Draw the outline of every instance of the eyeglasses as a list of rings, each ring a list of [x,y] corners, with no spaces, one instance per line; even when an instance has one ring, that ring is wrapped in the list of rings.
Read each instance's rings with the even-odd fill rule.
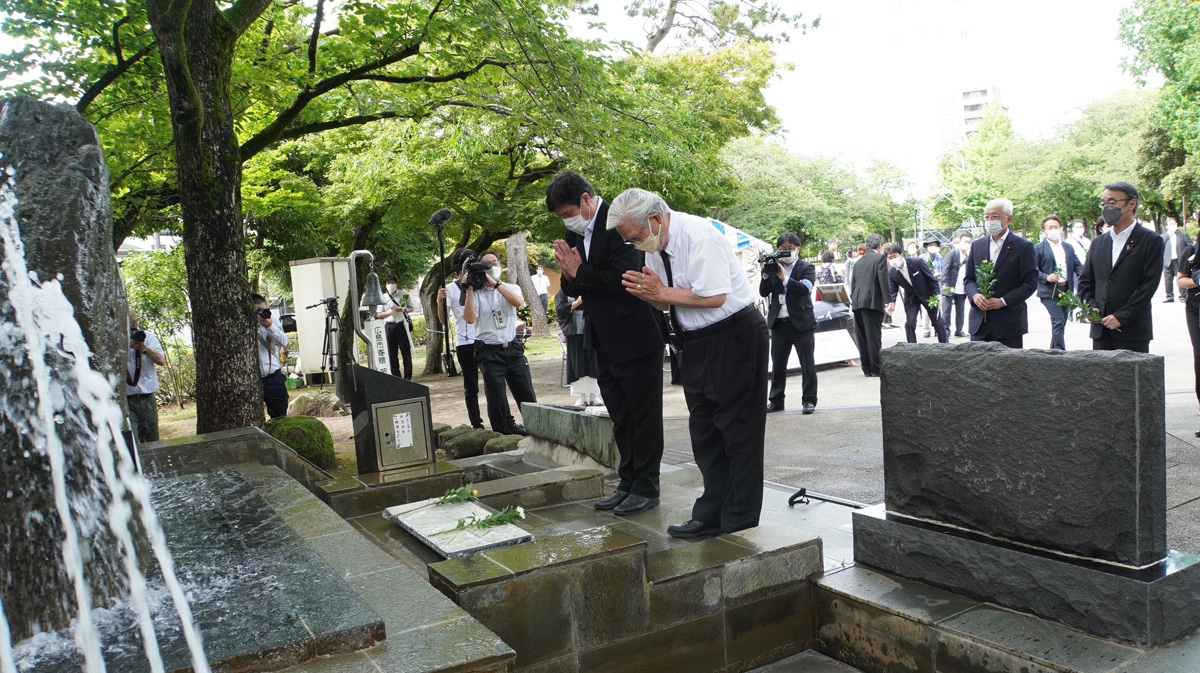
[[[1128,202],[1132,198],[1127,198],[1125,199],[1115,199],[1103,200],[1098,203],[1101,208],[1108,207],[1116,207],[1120,203]]]

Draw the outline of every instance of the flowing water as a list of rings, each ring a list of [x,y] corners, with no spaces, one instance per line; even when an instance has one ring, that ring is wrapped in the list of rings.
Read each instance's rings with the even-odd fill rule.
[[[2,274],[9,291],[5,320],[0,326],[0,366],[11,381],[13,372],[31,373],[21,387],[32,395],[23,397],[11,391],[0,397],[0,409],[19,429],[34,451],[44,454],[50,466],[54,512],[33,512],[31,516],[57,517],[62,531],[61,547],[61,560],[72,585],[76,612],[70,629],[88,673],[106,671],[103,648],[96,626],[88,564],[96,535],[110,536],[117,542],[109,552],[120,556],[110,564],[123,568],[125,576],[117,584],[127,587],[129,611],[134,615],[150,671],[164,671],[145,579],[138,560],[135,536],[146,535],[189,648],[192,668],[199,673],[209,672],[199,631],[195,628],[186,596],[176,576],[164,533],[150,502],[150,490],[125,449],[121,433],[124,418],[111,381],[89,367],[90,352],[71,305],[62,292],[62,278],[39,279],[27,269],[18,223],[14,214],[17,201],[13,188],[14,168],[8,167],[0,178],[0,241],[3,247]],[[74,451],[82,447],[92,470],[97,463],[101,472],[88,489],[79,489],[80,476],[68,473],[64,437]],[[0,673],[16,672],[18,667],[4,605],[0,604]],[[31,641],[54,639],[48,634],[39,633]],[[33,409],[24,403],[36,399]]]

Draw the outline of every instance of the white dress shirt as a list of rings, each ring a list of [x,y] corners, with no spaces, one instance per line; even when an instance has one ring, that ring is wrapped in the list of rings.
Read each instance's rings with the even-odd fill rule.
[[[476,318],[473,324],[476,340],[491,345],[503,345],[515,340],[518,309],[507,301],[497,288],[485,288],[474,292]],[[522,297],[522,290],[518,284],[501,283],[518,297]],[[503,326],[497,326],[493,311],[498,311],[503,317]]]
[[[1112,265],[1115,266],[1121,253],[1139,222],[1135,220],[1119,234],[1116,232],[1115,228],[1110,230],[1107,235],[1111,237],[1113,242],[1111,255]]]
[[[475,340],[475,333],[472,325],[466,322],[463,316],[464,308],[461,304],[459,288],[457,282],[449,282],[447,286],[447,301],[453,320],[453,327],[456,345],[460,346],[473,344]]]
[[[531,278],[532,283],[534,286],[535,290],[538,295],[543,295],[547,294],[551,283],[550,279],[543,274],[534,274]]]
[[[599,213],[600,207],[603,201],[598,195],[596,198],[597,202],[596,209],[592,219],[589,222],[584,233],[584,257],[587,258],[590,253],[590,246],[596,222],[596,219]]]
[[[671,210],[668,241],[664,251],[646,255],[646,265],[666,283],[667,277],[661,255],[670,255],[673,287],[691,290],[697,297],[710,297],[725,294],[725,301],[721,306],[710,308],[696,308],[677,306],[675,310],[682,329],[692,331],[719,322],[755,302],[756,298],[746,275],[734,255],[728,239],[713,226],[710,219]]]
[[[147,394],[157,392],[160,388],[156,367],[148,355],[141,353],[130,348],[128,362],[128,376],[131,381],[135,375],[137,364],[137,358],[142,358],[140,374],[137,385],[130,385],[127,381],[126,395]],[[145,344],[147,349],[161,355],[163,351],[160,343],[153,333],[146,331],[146,337]]]
[[[780,308],[776,318],[785,318],[790,316],[786,302],[786,297],[787,283],[793,271],[795,270],[796,265],[794,262],[790,265],[781,265],[785,276],[779,296]]]
[[[1067,265],[1065,251],[1062,244],[1059,242],[1050,241],[1050,246],[1054,257],[1056,269],[1057,268],[1063,269],[1063,279],[1065,280],[1067,272]]]
[[[989,236],[990,253],[989,260],[994,263],[1003,247],[1004,243],[1011,232],[1009,229],[1005,229],[999,239],[992,239]]]
[[[281,329],[276,318],[268,329],[260,324],[257,327],[257,343],[260,368],[260,376],[265,377],[280,369],[280,363],[278,357],[278,348],[288,346],[288,339]]]

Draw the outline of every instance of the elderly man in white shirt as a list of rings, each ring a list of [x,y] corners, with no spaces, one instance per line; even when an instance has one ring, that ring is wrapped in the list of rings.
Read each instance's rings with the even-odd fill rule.
[[[690,521],[667,527],[673,537],[690,538],[738,531],[758,525],[763,495],[763,462],[767,389],[768,328],[763,317],[755,308],[756,295],[724,236],[713,227],[709,219],[671,210],[660,196],[641,189],[629,189],[611,203],[606,225],[647,255],[642,271],[627,271],[622,278],[627,291],[662,310],[669,310],[682,346],[682,383],[690,414],[689,428],[695,460],[703,475],[704,491],[694,504]]]

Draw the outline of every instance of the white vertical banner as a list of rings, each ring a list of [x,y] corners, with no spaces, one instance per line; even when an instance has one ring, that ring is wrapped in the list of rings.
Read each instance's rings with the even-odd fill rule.
[[[386,341],[386,321],[378,319],[368,319],[366,333],[371,337],[371,345],[368,358],[372,369],[390,375],[391,370]]]

